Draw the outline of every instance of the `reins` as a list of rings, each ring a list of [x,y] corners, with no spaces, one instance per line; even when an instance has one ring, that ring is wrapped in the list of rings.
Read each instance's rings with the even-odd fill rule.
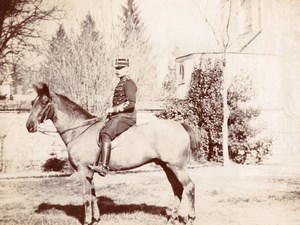
[[[95,119],[93,120],[90,119],[85,121],[84,122],[82,125],[71,128],[70,128],[66,130],[59,134],[61,135],[61,136],[66,133],[66,132],[75,130],[82,127],[86,126],[88,127],[84,129],[84,130],[67,142],[65,144],[67,145],[76,139],[84,133],[92,126],[96,123],[102,120],[102,117],[100,120],[100,117],[96,117],[92,119]]]
[[[60,133],[60,135],[62,135],[67,132],[70,131],[83,127],[88,125],[92,125],[97,122],[102,120],[104,118],[101,116],[99,117],[95,117],[90,119],[84,120],[82,124],[74,127],[69,128]]]
[[[70,131],[71,131],[87,126],[89,126],[81,132],[66,143],[66,145],[73,141],[80,136],[93,125],[98,122],[104,120],[102,119],[107,117],[103,116],[98,116],[100,117],[95,117],[90,119],[84,120],[80,125],[72,127],[67,129],[62,132],[55,131],[43,130],[39,128],[38,131],[38,132],[42,133],[46,135],[53,136],[48,133],[60,133],[58,134],[62,135]]]

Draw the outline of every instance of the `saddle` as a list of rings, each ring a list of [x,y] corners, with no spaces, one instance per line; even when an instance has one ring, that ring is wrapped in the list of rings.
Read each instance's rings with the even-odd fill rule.
[[[112,140],[111,145],[111,150],[113,150],[118,144],[121,140],[125,140],[126,138],[126,133],[131,132],[136,129],[139,125],[136,125],[136,124],[132,126],[122,133],[118,135],[115,139]],[[96,138],[97,139],[96,142],[99,148],[101,148],[101,144],[99,136],[100,133],[103,128],[99,130],[97,135]]]

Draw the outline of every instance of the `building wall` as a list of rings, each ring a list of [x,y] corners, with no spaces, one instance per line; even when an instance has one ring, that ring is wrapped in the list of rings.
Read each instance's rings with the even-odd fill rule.
[[[273,148],[274,155],[291,154],[295,154],[300,155],[300,125],[299,120],[294,112],[297,112],[296,104],[290,104],[293,110],[287,110],[288,102],[286,96],[291,96],[285,94],[287,88],[283,85],[289,76],[287,75],[284,76],[283,69],[284,66],[281,62],[280,57],[274,55],[254,54],[244,54],[226,54],[226,74],[227,78],[230,82],[234,76],[248,74],[253,80],[256,93],[256,97],[250,102],[248,104],[254,107],[258,107],[261,111],[261,116],[253,123],[257,126],[265,127],[264,131],[261,135],[272,137],[274,141]],[[193,54],[188,56],[180,59],[180,63],[186,66],[185,71],[190,71],[186,75],[184,85],[178,87],[177,93],[179,98],[183,98],[186,96],[189,89],[188,83],[189,84],[194,65],[198,64],[199,60],[209,58],[217,59],[221,57],[221,54]],[[293,90],[299,97],[299,91],[294,88]]]
[[[195,65],[196,61],[195,60],[194,55],[190,55],[192,56],[188,56],[180,60],[177,60],[176,68],[177,74],[177,85],[176,94],[177,98],[182,99],[184,99],[186,96],[189,86],[191,79],[191,75],[193,72]],[[181,69],[179,68],[183,68],[184,71],[180,71]]]
[[[35,133],[33,134],[28,132],[25,126],[29,113],[1,112],[0,115],[1,127],[0,131],[1,133],[1,137],[5,136],[1,145],[3,153],[3,157],[4,165],[3,172],[19,172],[28,170],[41,170],[41,165],[52,156],[49,154],[53,153],[59,157],[66,157],[67,153],[64,144],[57,134],[53,133],[46,135],[39,133]],[[45,129],[55,131],[55,129],[51,123],[46,122],[44,126]]]
[[[11,91],[11,85],[9,83],[5,82],[1,85],[0,86],[0,94],[2,95],[6,95],[6,97],[8,100],[11,94],[12,94]]]
[[[257,97],[252,103],[254,106],[258,106],[262,111],[260,118],[260,123],[266,124],[267,131],[274,139],[274,151],[275,155],[281,155],[286,154],[300,156],[300,71],[300,48],[299,44],[300,32],[300,2],[295,0],[272,0],[268,1],[258,0],[246,0],[250,4],[245,5],[243,12],[238,14],[236,20],[230,28],[230,38],[238,35],[234,32],[239,32],[247,20],[250,21],[250,17],[244,18],[245,15],[251,15],[253,32],[239,37],[237,40],[237,44],[233,44],[228,50],[229,54],[226,54],[226,72],[229,77],[240,74],[247,73],[253,78],[256,87]],[[178,97],[184,96],[188,89],[183,90],[183,87],[178,87]],[[187,62],[186,66],[191,67],[190,55],[186,58]],[[194,65],[199,58],[196,53],[194,56]],[[185,57],[181,57],[180,62],[184,61]],[[229,2],[221,0],[221,4]],[[218,7],[222,10],[226,10],[226,8]],[[211,57],[208,53],[205,57]],[[236,3],[243,1],[232,1]],[[239,4],[236,4],[236,10]]]

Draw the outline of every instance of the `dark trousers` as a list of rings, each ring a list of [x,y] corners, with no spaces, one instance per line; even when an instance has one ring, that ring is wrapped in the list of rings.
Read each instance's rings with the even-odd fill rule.
[[[125,131],[129,128],[136,124],[136,118],[125,114],[118,114],[113,116],[112,116],[101,131],[100,132],[100,138],[102,134],[105,134],[109,136],[111,140],[115,139],[115,137],[116,137]]]

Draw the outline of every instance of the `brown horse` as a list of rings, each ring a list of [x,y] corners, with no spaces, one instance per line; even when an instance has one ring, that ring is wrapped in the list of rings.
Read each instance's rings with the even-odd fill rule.
[[[161,166],[165,172],[174,192],[174,203],[168,212],[169,218],[168,223],[173,223],[178,217],[177,211],[181,202],[183,191],[187,194],[189,209],[188,216],[185,222],[191,225],[195,218],[195,187],[187,172],[186,163],[192,147],[199,145],[194,131],[188,126],[175,121],[158,119],[152,122],[135,126],[131,128],[116,138],[112,143],[113,146],[109,168],[114,171],[132,169],[148,163],[153,162]],[[100,214],[97,202],[93,181],[93,172],[86,166],[94,163],[99,149],[97,143],[97,138],[99,130],[104,126],[106,120],[95,117],[81,107],[64,96],[50,91],[47,85],[43,83],[39,83],[35,88],[38,95],[32,102],[32,108],[26,126],[29,132],[34,132],[38,131],[38,125],[48,119],[52,121],[61,137],[67,147],[70,163],[76,169],[82,179],[84,200],[85,216],[84,224],[89,224],[100,221]]]

